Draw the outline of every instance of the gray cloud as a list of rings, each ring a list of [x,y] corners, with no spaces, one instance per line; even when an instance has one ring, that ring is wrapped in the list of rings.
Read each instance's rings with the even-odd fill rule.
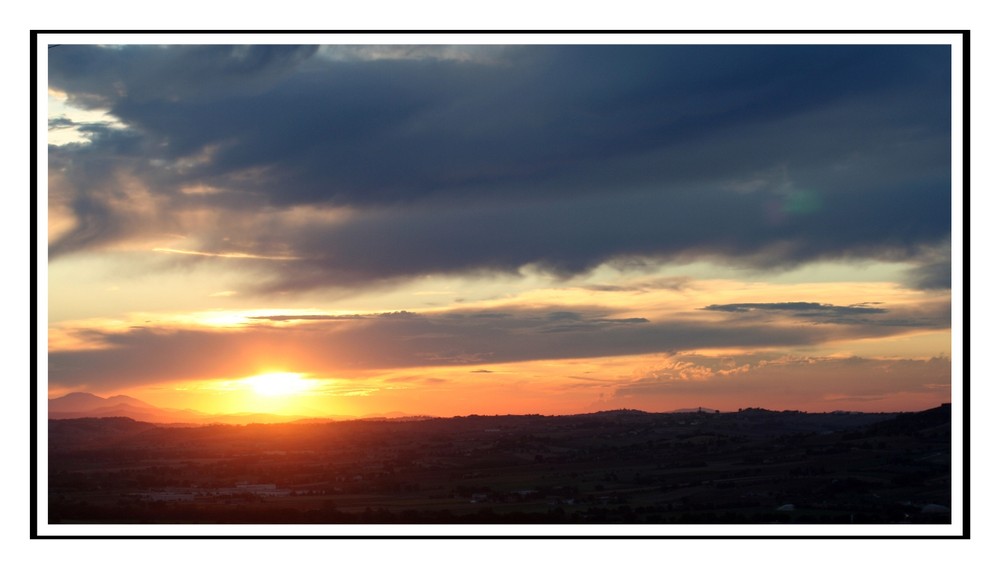
[[[930,301],[921,306],[895,309],[879,307],[880,303],[864,303],[847,306],[841,306],[812,302],[738,303],[705,306],[702,310],[732,314],[734,321],[767,320],[773,318],[789,318],[814,323],[885,327],[917,327],[937,329],[950,327],[950,301]]]
[[[840,306],[811,302],[781,302],[779,303],[740,303],[705,306],[703,310],[744,314],[754,313],[777,314],[814,322],[832,323],[862,323],[871,321],[872,316],[888,314],[888,309],[862,305]]]
[[[58,117],[56,118],[52,118],[48,120],[48,130],[54,130],[63,129],[76,127],[79,124],[65,117]]]
[[[779,303],[741,303],[706,306],[703,310],[730,312],[747,312],[758,310],[792,311],[799,315],[826,314],[844,315],[867,314],[880,314],[888,311],[885,309],[859,305],[841,306],[811,302],[783,302]]]
[[[932,290],[946,290],[952,288],[952,265],[950,243],[946,243],[941,246],[929,248],[919,254],[920,263],[909,271],[909,285],[919,289]]]
[[[181,379],[248,376],[283,362],[296,362],[294,371],[324,375],[379,369],[467,365],[483,366],[505,362],[679,352],[715,348],[751,349],[776,346],[805,347],[836,340],[886,337],[909,331],[894,323],[841,323],[835,326],[802,326],[800,322],[736,321],[721,326],[718,322],[678,321],[650,321],[644,318],[616,318],[610,311],[597,307],[552,310],[541,307],[534,309],[508,309],[500,318],[496,313],[456,310],[442,313],[422,314],[407,312],[307,319],[295,326],[272,326],[263,322],[246,328],[223,330],[136,328],[121,332],[83,331],[83,338],[109,347],[101,349],[49,353],[49,381],[54,387],[96,383],[110,387]]]
[[[237,93],[260,92],[294,70],[317,50],[316,46],[177,45],[171,46],[106,46],[66,45],[48,53],[50,85],[66,92],[71,102],[84,108],[117,109],[124,104],[134,104],[152,101],[179,101],[194,98],[210,100],[232,96]]]
[[[950,260],[939,261],[916,267],[910,271],[910,275],[915,287],[921,289],[950,289],[952,285],[952,264]]]
[[[529,265],[567,276],[616,259],[680,260],[705,259],[761,268],[786,268],[812,260],[858,258],[914,262],[918,286],[945,286],[939,260],[931,263],[920,253],[947,241],[950,231],[950,73],[948,46],[522,46],[451,50],[364,50],[341,57],[315,57],[315,47],[275,46],[88,47],[64,46],[50,54],[50,85],[67,92],[71,103],[108,112],[130,128],[124,131],[96,128],[89,144],[50,148],[50,170],[64,172],[66,182],[51,189],[72,205],[78,224],[50,246],[54,257],[182,226],[184,214],[209,209],[222,213],[219,225],[185,228],[207,250],[219,250],[233,234],[247,253],[268,254],[276,248],[302,260],[258,265],[273,276],[261,289],[285,291],[389,281],[431,274],[518,270]],[[292,206],[352,208],[353,217],[326,224],[284,225],[272,219],[248,228],[245,215],[265,216]],[[125,205],[134,197],[124,178],[154,196],[161,214],[143,218]],[[191,196],[180,189],[199,183],[224,190],[208,196]]]

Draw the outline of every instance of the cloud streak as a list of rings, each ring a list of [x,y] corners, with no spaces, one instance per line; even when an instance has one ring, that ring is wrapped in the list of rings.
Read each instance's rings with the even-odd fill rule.
[[[50,353],[50,381],[57,386],[96,382],[122,386],[140,382],[246,376],[268,367],[295,366],[294,371],[324,376],[371,370],[450,366],[480,366],[513,362],[668,353],[713,349],[805,348],[828,342],[868,338],[883,338],[926,329],[929,322],[901,313],[886,322],[830,321],[821,326],[803,326],[800,322],[763,319],[728,322],[722,325],[713,319],[670,318],[656,321],[641,317],[619,317],[600,307],[564,308],[508,308],[501,311],[454,310],[422,314],[410,312],[342,315],[319,314],[252,316],[248,326],[224,329],[136,327],[114,331],[82,329],[76,335],[103,349],[57,349]],[[899,323],[910,320],[909,328]]]
[[[236,252],[209,252],[157,247],[152,249],[154,252],[174,254],[221,258],[234,259],[251,259],[274,260],[299,260],[299,257],[283,256],[273,256]]]
[[[845,315],[870,314],[881,314],[886,313],[887,309],[864,306],[838,306],[813,302],[783,302],[779,303],[743,303],[706,306],[704,310],[745,313],[757,310],[772,311],[790,311],[800,316],[818,314]]]

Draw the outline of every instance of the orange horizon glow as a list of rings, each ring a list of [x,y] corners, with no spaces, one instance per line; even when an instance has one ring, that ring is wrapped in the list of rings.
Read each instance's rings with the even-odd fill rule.
[[[455,60],[456,45],[398,51],[359,45],[341,54],[334,46],[218,46],[207,48],[219,73],[206,83],[200,50],[73,44],[48,51],[47,232],[47,385],[50,398],[79,390],[106,397],[126,394],[163,409],[312,416],[523,414],[565,415],[628,408],[654,412],[689,408],[912,411],[948,403],[960,381],[961,312],[951,293],[963,286],[960,177],[950,149],[948,71],[954,63],[946,45],[680,46],[645,45],[481,46]],[[536,84],[544,97],[501,97]],[[889,81],[870,66],[896,70]],[[95,73],[79,75],[81,60]]]
[[[952,332],[947,329],[892,329],[892,335],[834,337],[820,344],[789,349],[781,346],[709,347],[676,352],[488,362],[386,366],[395,356],[388,343],[401,341],[390,336],[379,348],[370,341],[341,346],[311,344],[308,337],[345,330],[364,332],[394,321],[381,316],[407,312],[446,323],[466,314],[516,313],[525,306],[551,314],[599,303],[609,312],[604,321],[646,318],[640,329],[662,319],[689,325],[709,324],[726,330],[728,313],[702,310],[713,304],[777,301],[783,298],[813,298],[832,305],[849,306],[877,297],[894,311],[916,310],[917,317],[946,304],[948,295],[907,290],[886,282],[804,283],[742,283],[716,279],[686,282],[684,290],[597,291],[582,284],[531,288],[502,298],[463,303],[462,307],[421,310],[410,302],[438,295],[417,294],[455,286],[446,282],[413,292],[408,302],[359,313],[345,303],[321,309],[312,304],[274,308],[251,307],[237,296],[223,300],[247,306],[189,312],[138,312],[111,318],[64,321],[50,327],[50,353],[97,353],[114,349],[114,342],[103,338],[128,337],[155,323],[154,331],[143,333],[149,341],[162,341],[198,333],[205,341],[226,340],[226,349],[179,355],[198,360],[184,376],[160,371],[160,378],[110,391],[87,383],[50,389],[50,398],[78,390],[105,396],[128,394],[159,407],[214,413],[260,412],[304,416],[362,416],[388,414],[450,416],[474,414],[576,414],[616,408],[631,408],[659,412],[698,407],[731,410],[748,407],[813,411],[915,411],[950,401],[950,366]],[[779,312],[771,318],[773,325],[796,324]],[[822,323],[804,331],[823,329]],[[176,358],[163,363],[178,365]]]
[[[209,414],[263,413],[299,417],[359,417],[384,415],[441,416],[529,414],[566,415],[625,408],[659,413],[701,407],[728,412],[750,407],[811,412],[850,411],[883,412],[919,411],[950,402],[950,382],[935,380],[951,364],[948,358],[858,360],[850,355],[819,358],[782,358],[712,370],[694,362],[701,358],[739,358],[733,351],[713,355],[683,354],[670,358],[660,355],[599,358],[578,361],[554,360],[491,365],[392,370],[337,378],[301,372],[270,370],[240,378],[173,382],[98,394],[104,397],[125,394],[165,409],[190,409]],[[871,382],[893,377],[896,384],[917,380],[924,387],[914,391],[901,386],[891,393],[864,395],[851,394]],[[644,377],[669,377],[669,392],[650,387]],[[859,375],[847,383],[833,381],[852,371]],[[764,390],[754,391],[750,386],[764,383]],[[53,398],[74,390],[48,393]]]

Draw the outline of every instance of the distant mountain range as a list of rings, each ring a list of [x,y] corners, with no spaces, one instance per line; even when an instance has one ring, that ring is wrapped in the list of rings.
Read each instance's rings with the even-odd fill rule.
[[[118,395],[106,398],[83,392],[75,392],[58,398],[49,400],[49,412],[58,412],[91,411],[109,407],[126,406],[138,408],[155,409],[152,405],[131,397],[123,395]]]
[[[359,416],[286,415],[263,413],[248,413],[211,414],[189,409],[160,408],[130,396],[118,395],[104,398],[87,392],[76,392],[48,400],[48,418],[57,420],[65,419],[127,417],[136,421],[163,425],[190,426],[209,424],[221,424],[242,425],[254,423],[320,423],[334,421],[361,420],[401,421],[418,421],[437,418],[425,415],[413,415],[397,412]],[[595,412],[600,415],[644,415],[648,412],[632,409],[618,409]],[[719,413],[719,410],[703,407],[675,409],[668,413]],[[753,413],[779,413],[764,409],[748,408],[740,412]],[[839,411],[832,414],[864,414],[851,412]]]
[[[259,413],[210,414],[188,409],[183,410],[157,407],[135,398],[123,395],[117,395],[106,398],[83,392],[75,392],[48,401],[48,415],[50,419],[64,419],[114,417],[128,417],[137,421],[164,424],[208,424],[213,423],[236,424],[294,422],[292,421],[315,422],[349,419],[354,417],[308,417],[300,415],[283,415]]]
[[[401,421],[410,420],[421,420],[431,418],[426,416],[413,416],[397,412],[360,417],[343,415],[329,416],[286,415],[263,413],[246,413],[212,414],[186,409],[160,408],[135,398],[124,395],[115,395],[107,398],[84,392],[75,392],[48,400],[48,419],[62,419],[126,417],[142,422],[183,426],[221,423],[237,425],[256,423],[319,423],[333,421],[364,419]]]

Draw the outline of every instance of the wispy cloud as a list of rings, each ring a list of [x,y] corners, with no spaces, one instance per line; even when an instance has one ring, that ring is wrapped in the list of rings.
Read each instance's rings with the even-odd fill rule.
[[[166,248],[157,247],[152,249],[154,252],[175,254],[222,258],[245,259],[279,260],[284,261],[301,259],[300,257],[288,256],[261,255],[248,253],[236,252],[211,252]]]
[[[802,315],[826,314],[839,315],[870,314],[881,314],[888,311],[882,308],[875,308],[863,305],[841,306],[811,302],[781,302],[779,303],[741,303],[705,306],[704,310],[731,312],[748,312],[757,310],[768,311],[787,311]]]
[[[805,349],[832,342],[888,337],[926,330],[928,322],[901,314],[884,323],[829,320],[825,326],[802,327],[799,322],[763,319],[735,322],[721,327],[714,319],[620,317],[603,307],[531,307],[507,307],[499,318],[497,311],[449,310],[426,313],[404,312],[361,314],[252,314],[240,319],[225,319],[229,327],[195,327],[180,322],[172,326],[121,328],[105,331],[93,328],[76,331],[104,350],[75,350],[72,344],[50,353],[50,364],[59,369],[49,377],[54,384],[87,381],[115,382],[160,381],[177,378],[248,374],[269,362],[294,362],[295,371],[322,376],[349,370],[401,369],[415,367],[472,366],[483,371],[486,365],[510,362],[687,352],[710,349],[760,350],[764,348]],[[902,326],[900,320],[913,320],[910,326]],[[229,354],[221,361],[218,354]]]
[[[951,362],[949,358],[897,359],[842,357],[791,356],[772,352],[717,356],[706,356],[695,353],[674,355],[664,360],[660,366],[629,382],[618,385],[610,396],[601,402],[608,408],[639,405],[643,408],[675,409],[710,400],[728,409],[756,406],[781,409],[801,408],[805,404],[811,411],[830,411],[840,409],[858,409],[859,404],[870,403],[877,409],[888,401],[898,410],[918,410],[935,406],[949,399],[950,382],[945,381],[951,376]]]

